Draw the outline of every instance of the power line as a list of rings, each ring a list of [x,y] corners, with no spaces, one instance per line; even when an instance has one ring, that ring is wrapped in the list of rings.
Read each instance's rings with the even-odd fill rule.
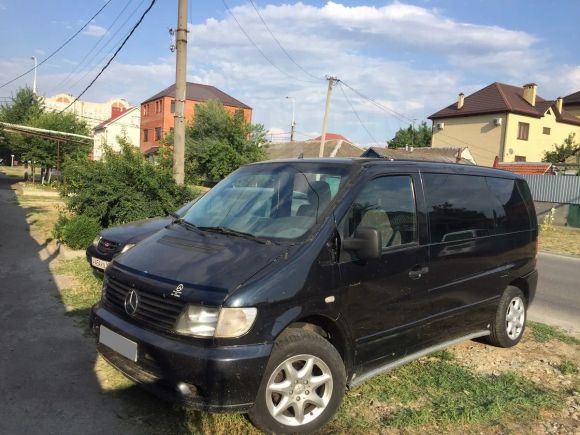
[[[290,74],[277,66],[264,52],[255,42],[246,31],[238,20],[237,18],[231,10],[226,2],[226,0],[222,0],[223,5],[232,17],[242,32],[251,43],[259,52],[269,64],[280,72],[288,77],[298,81],[310,83],[313,80],[304,80]]]
[[[323,79],[314,75],[309,72],[305,69],[297,62],[295,60],[282,45],[265,21],[259,10],[256,6],[253,0],[248,0],[256,12],[263,24],[267,30],[279,47],[290,60],[294,64],[307,75],[313,78],[318,82]]]
[[[81,93],[66,107],[62,111],[61,109],[60,114],[72,106],[96,81],[107,68],[124,46],[141,23],[156,2],[158,0],[152,0],[148,7],[143,13],[140,18],[134,26],[110,59],[103,67],[100,71]]]
[[[10,84],[31,72],[36,68],[40,66],[46,62],[59,52],[63,48],[71,41],[95,19],[100,13],[112,0],[108,0],[83,26],[55,50],[47,57],[44,59],[34,67],[33,67],[11,80],[1,85],[0,84],[0,89]]]
[[[385,111],[390,113],[397,118],[403,122],[413,122],[413,119],[392,109],[387,107],[376,101],[376,100],[365,95],[348,84],[343,81],[341,81],[344,85],[360,97],[367,100],[373,104],[377,107]]]
[[[114,42],[114,39],[121,30],[123,30],[128,21],[134,16],[145,2],[147,0],[142,0],[133,11],[126,18],[123,22],[109,39],[110,40],[99,48],[99,49],[93,57],[98,57],[104,49],[108,47],[111,42]],[[72,81],[68,88],[72,88],[83,81],[93,70],[89,68],[85,72],[81,77]],[[115,43],[100,59],[96,64],[95,62],[95,67],[104,64],[108,56],[112,53],[115,48]],[[115,42],[119,43],[124,36]]]
[[[73,70],[55,86],[51,89],[57,89],[61,87],[64,83],[67,83],[74,73],[75,73],[84,65],[86,61],[101,43],[104,39],[109,33],[125,11],[134,0],[131,0],[127,2],[126,1],[125,5],[113,21],[108,27],[105,33],[102,34],[97,41],[90,50],[86,52],[85,56],[79,61]],[[110,38],[113,39],[116,33]],[[104,47],[108,44],[106,44],[102,47]]]
[[[370,132],[366,126],[365,126],[356,110],[355,109],[347,95],[342,86],[340,86],[340,89],[343,95],[347,101],[353,112],[361,125],[365,130],[371,139],[375,143],[379,143]]]

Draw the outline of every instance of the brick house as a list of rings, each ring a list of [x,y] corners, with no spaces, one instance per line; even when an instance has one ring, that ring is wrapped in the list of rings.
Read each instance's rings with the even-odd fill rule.
[[[149,154],[157,150],[164,135],[172,131],[174,126],[175,98],[175,85],[172,85],[141,103],[141,117],[140,148],[143,153]],[[252,108],[218,89],[212,86],[188,82],[186,90],[185,118],[190,121],[195,113],[195,107],[199,104],[211,100],[218,100],[223,104],[226,110],[232,114],[242,110],[245,122],[251,122],[252,114]]]

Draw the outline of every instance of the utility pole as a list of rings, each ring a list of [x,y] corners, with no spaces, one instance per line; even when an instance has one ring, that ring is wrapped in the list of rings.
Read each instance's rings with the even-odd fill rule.
[[[339,82],[339,79],[333,76],[325,76],[328,81],[328,86],[326,100],[324,117],[323,118],[322,132],[319,153],[319,157],[324,157],[324,146],[326,138],[327,126],[328,118],[330,107],[330,102],[332,91],[334,85]]]
[[[290,136],[290,142],[293,142],[294,140],[295,128],[296,124],[295,119],[295,98],[293,97],[286,96],[286,100],[287,99],[291,100],[292,104],[292,118]]]
[[[176,63],[175,104],[174,127],[174,148],[173,177],[177,184],[184,185],[184,179],[185,136],[185,119],[186,83],[187,49],[187,0],[178,0],[178,19],[176,33]]]
[[[33,57],[32,55],[31,60],[34,60],[34,71],[33,88],[33,92],[36,96],[37,80],[37,59],[34,55]]]

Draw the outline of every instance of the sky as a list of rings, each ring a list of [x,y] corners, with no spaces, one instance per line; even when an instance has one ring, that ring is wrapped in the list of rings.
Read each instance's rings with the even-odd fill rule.
[[[580,0],[539,1],[519,0],[302,1],[227,0],[189,1],[188,81],[214,85],[253,108],[253,122],[264,124],[273,140],[288,139],[292,114],[292,98],[295,102],[297,139],[313,138],[321,132],[327,86],[326,75],[337,76],[342,82],[333,88],[328,131],[342,134],[361,146],[383,145],[401,128],[426,119],[430,114],[456,101],[459,91],[467,95],[495,81],[517,85],[537,82],[539,95],[550,100],[580,90]],[[0,0],[0,86],[33,66],[32,55],[40,62],[75,32],[106,2],[102,0],[27,0]],[[159,0],[114,61],[82,99],[101,102],[117,96],[137,105],[175,81],[175,55],[170,50],[169,28],[176,28],[177,0]],[[38,68],[37,90],[44,97],[63,92],[76,96],[88,85],[147,7],[151,0],[112,0],[97,17],[59,53]],[[6,101],[20,86],[32,86],[32,73],[0,89],[0,102]]]

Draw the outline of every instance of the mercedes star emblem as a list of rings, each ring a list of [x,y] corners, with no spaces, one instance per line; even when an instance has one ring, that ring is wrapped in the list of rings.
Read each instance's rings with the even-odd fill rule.
[[[136,291],[132,290],[126,295],[124,303],[125,310],[128,314],[132,316],[136,313],[139,303],[139,297]]]

